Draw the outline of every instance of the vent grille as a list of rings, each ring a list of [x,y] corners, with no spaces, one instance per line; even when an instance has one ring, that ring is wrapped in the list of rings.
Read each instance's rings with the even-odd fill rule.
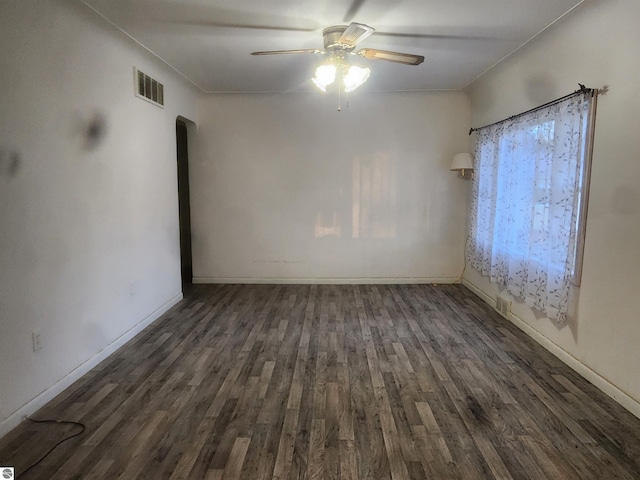
[[[500,295],[496,295],[496,305],[495,310],[499,313],[504,317],[507,318],[511,310],[511,301]]]
[[[158,106],[163,107],[164,105],[164,88],[162,84],[156,80],[134,67],[135,91],[136,96],[146,100]]]

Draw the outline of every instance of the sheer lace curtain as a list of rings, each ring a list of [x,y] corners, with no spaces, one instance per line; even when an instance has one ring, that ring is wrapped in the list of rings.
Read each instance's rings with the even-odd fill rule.
[[[551,106],[478,130],[475,154],[475,177],[473,183],[467,258],[470,265],[493,281],[505,287],[508,292],[560,324],[566,323],[570,310],[570,297],[575,295],[578,282],[576,271],[580,258],[578,249],[584,204],[589,141],[590,94],[575,95]]]

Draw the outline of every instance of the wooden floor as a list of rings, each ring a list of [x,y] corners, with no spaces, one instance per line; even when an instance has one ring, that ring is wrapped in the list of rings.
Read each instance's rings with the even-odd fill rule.
[[[0,465],[16,466],[17,479],[291,479],[591,479],[640,478],[640,421],[529,339],[462,286],[388,286],[226,285],[193,287],[180,304],[36,414],[35,418],[57,418],[84,422],[88,429],[80,436],[64,443],[23,478],[20,473],[77,426],[23,424],[0,441]]]

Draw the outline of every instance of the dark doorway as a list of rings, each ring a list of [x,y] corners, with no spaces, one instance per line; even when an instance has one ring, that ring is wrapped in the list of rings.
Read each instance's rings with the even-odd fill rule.
[[[177,159],[178,187],[179,210],[180,247],[181,257],[181,269],[182,285],[183,289],[192,284],[193,275],[192,262],[191,234],[190,211],[189,177],[188,156],[188,137],[186,124],[180,120],[176,120]]]

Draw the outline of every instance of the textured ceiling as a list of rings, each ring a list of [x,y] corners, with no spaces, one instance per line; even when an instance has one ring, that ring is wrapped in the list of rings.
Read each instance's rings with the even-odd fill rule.
[[[376,33],[357,46],[424,55],[426,61],[418,66],[409,66],[376,60],[366,60],[372,71],[370,79],[361,89],[372,91],[393,91],[461,89],[583,1],[575,0],[314,0],[80,0],[158,56],[206,92],[299,92],[313,89],[310,79],[315,65],[323,58],[314,54],[251,56],[251,52],[259,50],[310,49],[323,48],[322,29],[328,26],[356,22],[368,24],[376,29]]]

